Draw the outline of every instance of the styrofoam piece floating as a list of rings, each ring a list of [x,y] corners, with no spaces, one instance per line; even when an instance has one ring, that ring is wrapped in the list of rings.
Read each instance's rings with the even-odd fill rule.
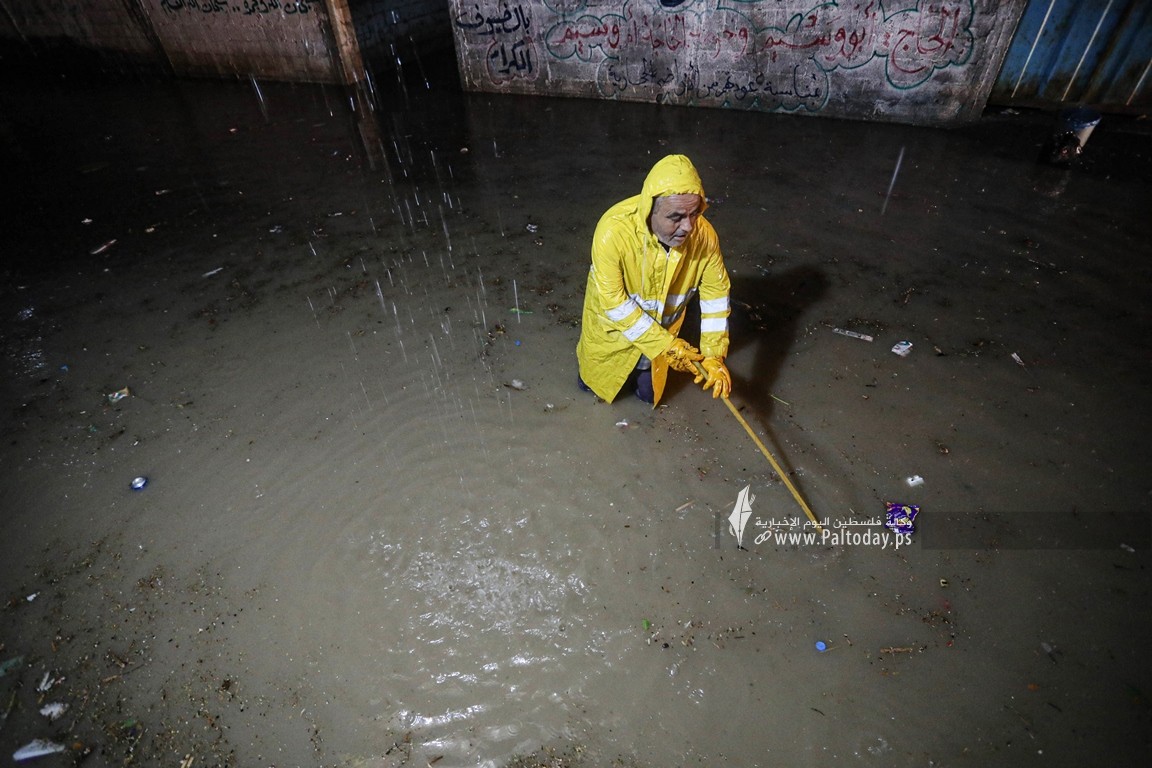
[[[61,744],[43,739],[35,739],[19,749],[13,755],[14,761],[21,761],[63,752],[67,749]]]

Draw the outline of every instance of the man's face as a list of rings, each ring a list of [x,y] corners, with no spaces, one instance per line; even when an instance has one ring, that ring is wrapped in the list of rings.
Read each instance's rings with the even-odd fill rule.
[[[686,240],[694,228],[703,206],[703,199],[697,194],[683,194],[655,198],[649,221],[650,228],[662,244],[668,247],[678,247]]]

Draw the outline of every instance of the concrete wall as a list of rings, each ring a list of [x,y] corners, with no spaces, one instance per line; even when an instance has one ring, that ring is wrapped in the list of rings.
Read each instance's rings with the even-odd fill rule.
[[[340,71],[328,30],[328,14],[325,2],[313,0],[143,0],[161,45],[175,72],[182,75],[254,75],[263,78],[320,82],[340,81]]]
[[[1027,0],[594,0],[449,0],[462,81],[468,90],[660,102],[926,124],[944,124],[975,119],[981,112]]]
[[[11,51],[6,58],[13,59],[21,53],[37,56],[43,53],[100,49],[112,60],[147,60],[156,56],[156,44],[151,35],[150,22],[145,11],[139,5],[103,0],[9,0],[3,3],[0,15],[0,41],[4,41],[6,51]]]
[[[357,82],[364,78],[365,59],[360,50],[376,55],[375,63],[394,63],[394,40],[409,48],[438,34],[447,49],[451,39],[447,0],[5,0],[0,6],[0,37],[7,60],[22,55],[46,67],[54,54],[72,53],[92,55],[109,65],[123,64],[177,75],[243,77],[312,82]]]

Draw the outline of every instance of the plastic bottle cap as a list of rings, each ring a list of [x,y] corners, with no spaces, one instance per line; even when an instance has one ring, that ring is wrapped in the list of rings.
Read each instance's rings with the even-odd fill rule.
[[[825,642],[821,641],[817,641],[815,644],[816,651],[823,652],[827,650],[827,646]]]

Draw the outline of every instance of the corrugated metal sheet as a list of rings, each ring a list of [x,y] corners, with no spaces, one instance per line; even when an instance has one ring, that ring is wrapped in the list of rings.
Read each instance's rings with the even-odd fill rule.
[[[1122,112],[1140,112],[1152,107],[1152,3],[1147,0],[1029,0],[989,99],[992,104],[1050,107],[1072,104],[1087,104],[1103,111]]]

